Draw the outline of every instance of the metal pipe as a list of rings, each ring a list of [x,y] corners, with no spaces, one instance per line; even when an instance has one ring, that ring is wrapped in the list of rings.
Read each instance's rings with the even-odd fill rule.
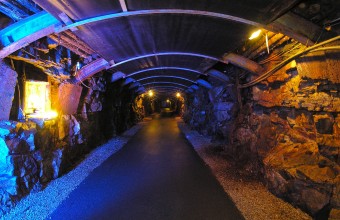
[[[299,52],[283,61],[270,70],[260,76],[252,81],[245,84],[240,85],[239,88],[246,88],[255,85],[260,82],[266,79],[272,75],[278,70],[284,66],[298,57],[303,55],[311,51],[314,51],[319,50],[317,51],[323,50],[327,50],[331,48],[334,49],[336,48],[332,47],[317,48],[323,45],[327,44],[340,39],[340,35],[336,37],[332,38],[310,47],[300,52]]]

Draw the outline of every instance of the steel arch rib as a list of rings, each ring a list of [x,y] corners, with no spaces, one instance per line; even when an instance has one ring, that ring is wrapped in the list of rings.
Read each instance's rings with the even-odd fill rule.
[[[200,72],[200,71],[188,68],[181,67],[169,66],[165,66],[163,67],[155,67],[144,69],[128,74],[127,75],[127,76],[131,76],[146,72],[160,70],[180,70],[188,72],[190,72],[198,74],[204,74]]]
[[[185,89],[181,87],[175,86],[150,86],[145,89],[168,89],[179,90],[184,91]]]
[[[186,88],[191,87],[183,84],[172,82],[151,82],[149,83],[141,83],[141,86],[153,85],[166,84],[174,85],[179,86]]]
[[[119,18],[123,17],[140,16],[146,15],[163,14],[175,14],[196,15],[203,16],[222,19],[250,25],[259,27],[263,27],[263,25],[257,22],[234,16],[226,14],[208,11],[195,10],[175,9],[154,9],[150,10],[146,10],[130,11],[118,13],[114,13],[90,18],[78,21],[74,23],[68,25],[57,30],[59,32],[60,32],[76,27],[83,25],[100,21]]]
[[[182,77],[174,76],[166,75],[164,76],[160,75],[156,75],[158,76],[153,76],[141,78],[135,81],[139,81],[138,82],[150,79],[159,78],[167,78],[178,79],[187,81],[193,83],[195,83],[195,81]]]
[[[203,54],[187,52],[158,52],[160,53],[155,53],[142,55],[130,58],[114,64],[109,67],[110,68],[114,68],[123,64],[140,59],[156,56],[191,56],[204,58],[216,61],[225,63],[225,61],[221,58],[211,56]]]

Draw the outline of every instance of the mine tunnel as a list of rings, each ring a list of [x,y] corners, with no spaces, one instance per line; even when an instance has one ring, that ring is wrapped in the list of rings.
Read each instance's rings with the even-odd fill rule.
[[[255,219],[340,219],[340,0],[229,0],[184,0],[178,1],[134,0],[0,0],[0,219]]]

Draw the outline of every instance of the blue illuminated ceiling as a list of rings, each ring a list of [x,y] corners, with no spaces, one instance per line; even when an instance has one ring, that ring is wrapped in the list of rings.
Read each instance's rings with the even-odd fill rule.
[[[278,0],[256,0],[252,1],[240,0],[227,1],[223,0],[192,0],[170,1],[148,0],[102,0],[98,1],[88,0],[65,0],[61,1],[49,0],[21,0],[14,4],[12,0],[7,0],[0,4],[11,3],[11,7],[0,5],[0,11],[15,20],[22,20],[0,32],[0,39],[4,48],[0,53],[3,57],[23,46],[44,36],[50,35],[52,39],[56,39],[65,33],[84,42],[80,55],[85,56],[94,52],[103,59],[103,65],[114,71],[119,71],[137,80],[148,78],[160,82],[163,76],[175,76],[171,79],[178,84],[184,77],[188,83],[195,82],[202,75],[206,75],[208,69],[218,62],[228,63],[222,59],[224,53],[232,52],[241,47],[250,32],[259,27],[273,28],[272,22],[296,6],[299,0],[288,0],[283,2]],[[297,33],[287,33],[301,40],[307,39]],[[96,72],[88,72],[90,77]],[[77,50],[77,45],[70,49]],[[93,66],[87,69],[97,69]],[[40,12],[43,8],[47,12]]]

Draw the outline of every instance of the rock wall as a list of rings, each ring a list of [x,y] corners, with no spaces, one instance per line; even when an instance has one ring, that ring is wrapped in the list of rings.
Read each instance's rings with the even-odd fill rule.
[[[300,207],[313,216],[319,216],[330,211],[330,218],[340,218],[339,194],[340,178],[340,135],[339,131],[340,107],[340,80],[338,72],[340,68],[339,52],[316,52],[303,57],[296,60],[296,68],[291,69],[287,68],[280,71],[257,86],[253,87],[254,110],[250,117],[260,122],[259,127],[249,122],[250,128],[255,126],[257,130],[251,129],[255,141],[261,140],[272,140],[272,143],[264,142],[257,142],[256,145],[261,148],[265,147],[260,157],[263,162],[266,181],[269,189],[275,194],[286,199],[295,205]],[[294,67],[295,63],[288,64]]]
[[[0,79],[7,79],[5,80],[0,80],[0,120],[8,120],[10,115],[11,105],[12,102],[14,98],[14,95],[17,77],[17,73],[13,70],[4,62],[0,58]]]
[[[84,82],[77,113],[72,115],[60,115],[56,118],[51,120],[33,119],[21,122],[4,120],[0,122],[0,218],[3,213],[8,212],[11,207],[23,197],[31,192],[39,190],[46,184],[52,180],[57,178],[74,167],[85,154],[114,136],[129,128],[143,118],[144,114],[141,97],[135,97],[131,92],[121,87],[119,81],[115,84],[108,84],[104,74],[97,74],[96,78],[92,78]],[[52,98],[58,96],[57,92],[59,84],[52,82]]]
[[[212,141],[223,147],[225,153],[240,167],[251,174],[261,177],[271,192],[305,211],[317,219],[321,218],[340,219],[340,98],[340,80],[338,72],[340,68],[340,53],[334,52],[313,52],[290,63],[261,83],[242,91],[243,105],[237,105],[237,92],[224,91],[222,97],[229,97],[228,100],[210,98],[219,88],[216,87],[209,91],[201,89],[189,98],[187,109],[183,118],[195,129],[212,136]],[[263,65],[266,70],[271,69],[276,63],[277,58]],[[272,54],[279,54],[284,49],[279,47]],[[260,57],[258,62],[265,58]]]
[[[231,131],[234,125],[234,120],[237,115],[237,111],[239,110],[239,106],[237,102],[237,93],[235,84],[235,80],[231,75],[228,82],[223,83],[222,82],[212,79],[210,81],[214,87],[210,90],[201,87],[185,100],[185,111],[183,114],[184,121],[189,124],[192,128],[197,130],[203,134],[212,136],[213,141],[224,143],[228,143],[231,137]]]

